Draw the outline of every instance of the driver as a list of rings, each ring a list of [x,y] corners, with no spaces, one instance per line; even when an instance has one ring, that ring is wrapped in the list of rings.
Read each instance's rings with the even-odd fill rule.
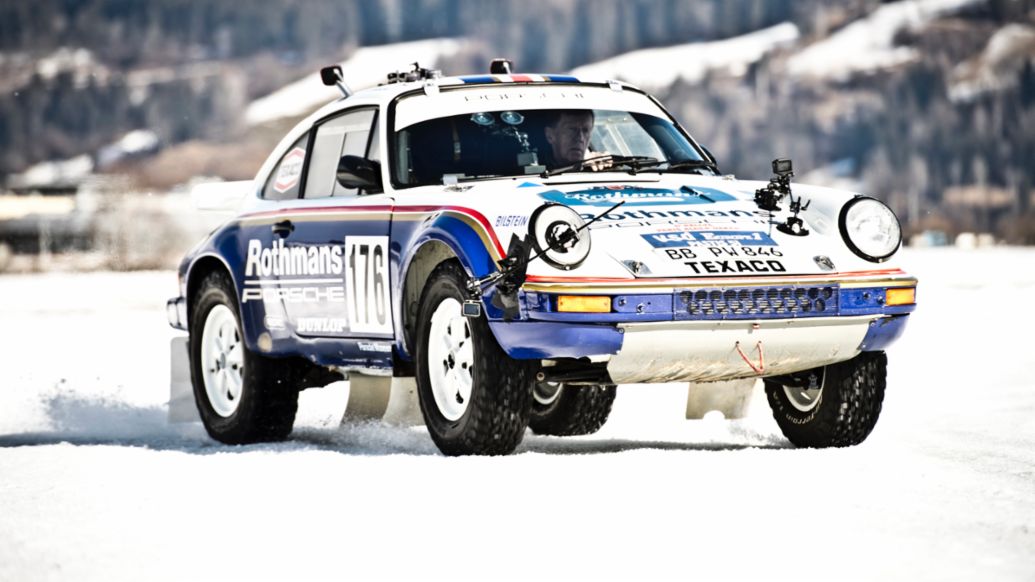
[[[566,110],[558,112],[547,124],[544,129],[545,139],[552,149],[552,167],[558,167],[576,164],[584,160],[586,151],[588,147],[594,123],[594,114],[592,110]]]

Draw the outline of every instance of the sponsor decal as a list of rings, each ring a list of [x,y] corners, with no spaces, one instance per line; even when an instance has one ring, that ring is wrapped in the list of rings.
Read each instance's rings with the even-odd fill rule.
[[[297,333],[340,333],[345,332],[348,328],[348,321],[344,318],[316,317],[299,317],[295,325]]]
[[[523,215],[501,215],[496,218],[494,225],[496,227],[522,227],[527,225],[530,217]]]
[[[384,353],[390,353],[392,350],[391,344],[385,343],[363,342],[359,342],[358,346],[361,351]]]
[[[245,277],[341,275],[344,271],[343,248],[338,245],[286,246],[283,240],[279,239],[273,242],[271,247],[265,248],[260,240],[250,239],[247,247]]]
[[[620,185],[596,186],[588,189],[564,193],[556,189],[538,194],[544,199],[572,206],[583,205],[609,207],[624,201],[626,206],[632,206],[708,204],[736,200],[733,196],[721,191],[709,188],[692,188],[684,186],[678,190],[662,188],[649,188]]]
[[[744,246],[775,246],[776,242],[764,232],[754,231],[688,231],[676,233],[654,233],[641,235],[648,243],[657,248],[696,246],[731,245]]]
[[[274,330],[280,330],[285,328],[285,324],[283,318],[280,317],[267,315],[264,319],[264,324],[267,329]]]
[[[786,272],[786,267],[779,260],[764,260],[760,259],[748,260],[685,261],[684,264],[692,268],[695,274],[753,273],[779,273]]]
[[[613,227],[632,227],[651,226],[659,224],[687,224],[687,219],[691,219],[695,222],[712,219],[719,219],[725,222],[733,221],[742,229],[748,224],[768,225],[768,212],[759,210],[691,210],[687,209],[667,210],[634,210],[624,211],[620,210],[606,214],[601,220],[591,224],[590,229]],[[582,217],[588,221],[596,217],[599,213],[580,213]],[[722,230],[717,227],[712,227],[712,230]]]
[[[242,303],[254,301],[294,303],[321,303],[325,302],[336,303],[345,303],[345,295],[344,288],[340,287],[299,286],[295,287],[262,287],[252,286],[245,288],[242,292]]]
[[[273,186],[277,192],[283,193],[297,185],[302,172],[305,156],[305,150],[301,148],[296,147],[286,155],[281,161]]]

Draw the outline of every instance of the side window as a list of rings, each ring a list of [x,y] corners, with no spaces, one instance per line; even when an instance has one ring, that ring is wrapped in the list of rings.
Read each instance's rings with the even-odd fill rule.
[[[304,198],[318,198],[332,196],[351,196],[357,193],[356,189],[347,189],[338,184],[336,177],[337,169],[340,158],[345,155],[365,156],[371,128],[375,115],[375,110],[369,109],[350,112],[330,120],[317,127],[312,156],[305,184]]]
[[[366,157],[371,160],[380,162],[381,157],[380,154],[380,136],[378,119],[375,122],[369,142],[369,146]]]
[[[273,200],[298,199],[300,181],[305,161],[309,137],[309,132],[307,132],[293,144],[280,160],[268,179],[263,191],[263,198]]]

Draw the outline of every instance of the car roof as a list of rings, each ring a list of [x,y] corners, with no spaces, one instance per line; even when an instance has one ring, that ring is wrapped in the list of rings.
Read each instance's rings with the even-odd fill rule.
[[[359,91],[347,97],[342,97],[322,107],[311,116],[314,121],[348,107],[367,105],[386,105],[401,94],[424,88],[428,86],[436,88],[445,87],[475,87],[489,85],[538,85],[567,84],[594,86],[609,86],[614,89],[625,88],[636,89],[636,87],[620,81],[595,79],[585,79],[563,74],[485,74],[475,75],[441,77],[412,81],[386,83]]]

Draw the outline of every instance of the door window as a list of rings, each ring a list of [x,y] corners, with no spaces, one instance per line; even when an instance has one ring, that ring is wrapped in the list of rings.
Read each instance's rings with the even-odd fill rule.
[[[313,153],[305,183],[304,199],[334,196],[355,196],[358,189],[342,187],[337,181],[337,169],[340,158],[345,155],[365,156],[376,111],[372,109],[349,112],[326,122],[317,127],[313,148]]]

